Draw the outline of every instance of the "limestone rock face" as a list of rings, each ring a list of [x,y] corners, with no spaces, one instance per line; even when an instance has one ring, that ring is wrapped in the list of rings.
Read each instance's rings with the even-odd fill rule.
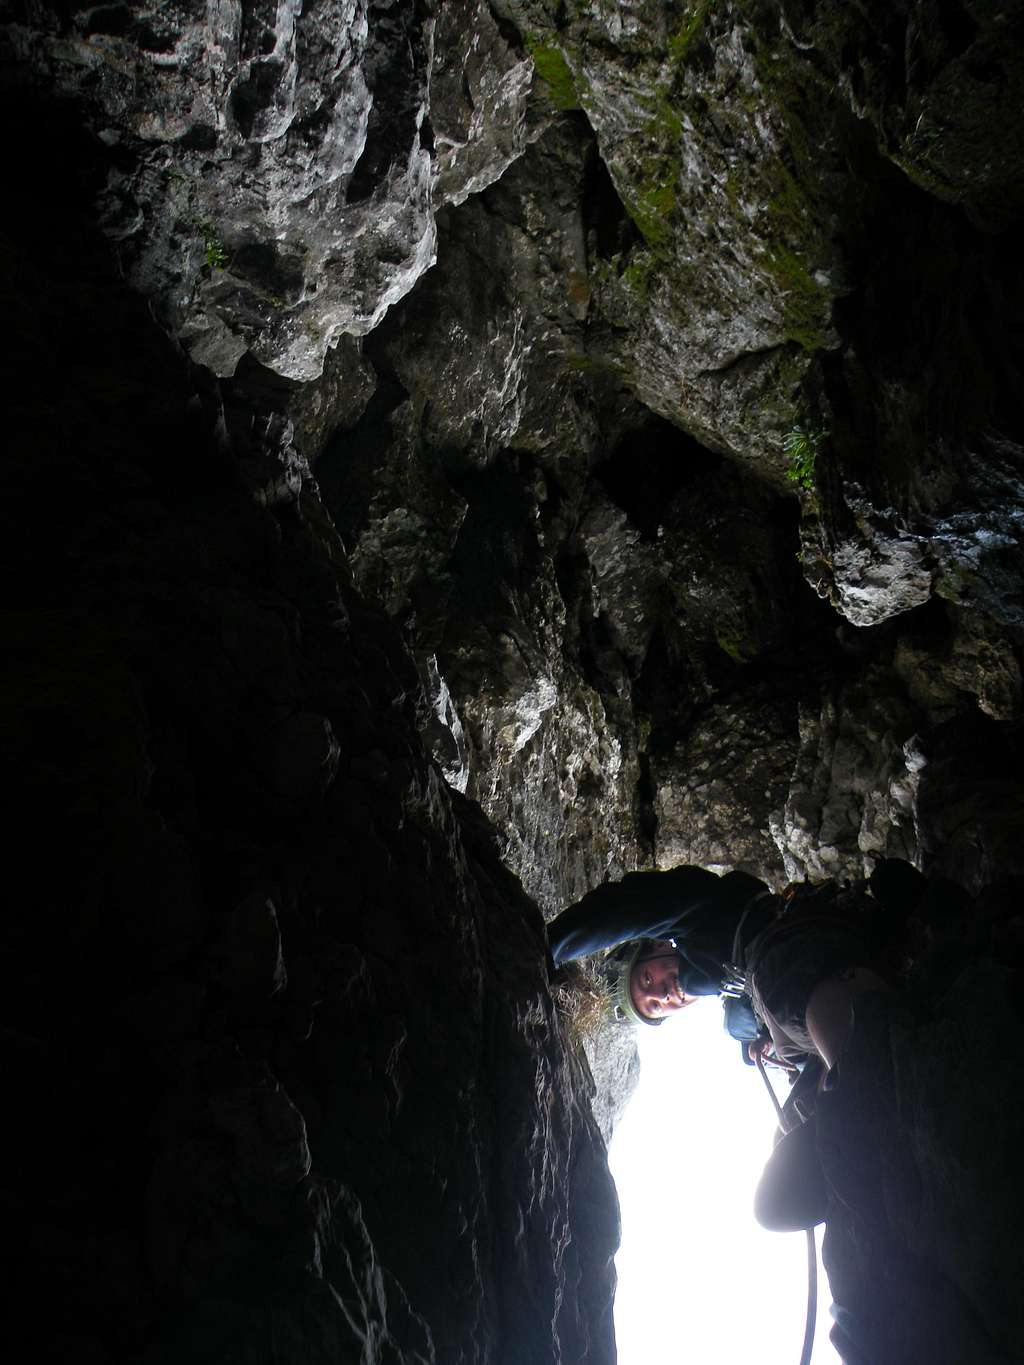
[[[348,548],[356,581],[395,619],[406,623],[450,690],[470,754],[466,788],[505,831],[508,857],[530,892],[551,910],[607,874],[636,866],[636,742],[611,713],[617,706],[573,656],[580,612],[588,621],[595,610],[588,581],[577,580],[571,537],[589,448],[610,442],[636,408],[627,395],[609,387],[595,412],[591,385],[571,370],[559,373],[585,310],[582,209],[587,142],[573,124],[552,130],[516,163],[500,186],[444,215],[447,249],[400,314],[383,325],[366,348],[380,377],[376,398],[357,422],[338,432],[316,467],[324,493]],[[577,452],[565,451],[569,432],[580,442]],[[520,776],[512,787],[504,779],[512,767]],[[538,187],[556,184],[554,200]]]
[[[916,864],[920,857],[916,825],[917,793],[921,771],[927,763],[918,738],[910,729],[915,716],[899,688],[888,694],[888,681],[871,672],[850,686],[823,698],[820,712],[801,712],[799,750],[793,766],[784,814],[773,819],[772,830],[784,856],[787,874],[794,880],[856,879],[879,857],[895,857]]]
[[[769,816],[783,792],[790,793],[797,755],[791,706],[780,705],[768,694],[759,700],[751,695],[735,711],[726,703],[709,706],[698,722],[666,752],[651,760],[651,772],[657,828],[656,860],[664,869],[688,862],[722,872],[739,868],[760,874],[776,865],[779,854]],[[788,833],[793,826],[788,819],[785,826]]]
[[[918,184],[945,201],[963,205],[972,219],[987,230],[997,231],[1018,219],[1023,209],[1019,168],[1024,149],[1014,86],[1022,70],[1018,35],[1006,31],[1020,21],[1018,9],[971,3],[951,12],[932,0],[921,0],[893,6],[872,2],[854,9],[786,1],[781,7],[792,37],[802,48],[815,51],[835,77],[853,112],[870,123],[884,152]],[[849,53],[858,52],[859,61],[850,63]],[[993,127],[1003,130],[994,140]]]
[[[554,7],[526,4],[511,6],[520,24],[531,31],[540,70],[559,63],[594,132],[601,157],[629,220],[615,233],[607,222],[594,246],[595,302],[602,322],[588,350],[623,369],[642,401],[713,447],[754,462],[767,477],[781,474],[781,433],[798,418],[800,384],[813,348],[836,344],[831,324],[831,302],[843,289],[838,251],[831,239],[834,208],[825,209],[819,194],[831,171],[836,149],[829,122],[816,125],[812,158],[800,108],[773,97],[781,38],[778,16],[743,5],[668,7],[652,3],[627,7],[602,3],[573,10],[571,19],[552,22]]]
[[[31,16],[11,28],[8,41],[34,74],[86,107],[96,133],[114,152],[100,198],[103,224],[133,282],[155,301],[167,326],[197,362],[226,377],[246,354],[284,377],[305,381],[319,377],[328,351],[342,338],[370,331],[434,261],[436,205],[462,199],[495,179],[524,147],[532,64],[505,41],[486,6],[457,0],[444,7],[342,0],[309,6],[290,0],[288,4],[112,5]]]

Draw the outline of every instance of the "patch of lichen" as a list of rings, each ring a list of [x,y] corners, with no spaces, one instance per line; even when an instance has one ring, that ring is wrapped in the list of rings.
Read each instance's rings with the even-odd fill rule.
[[[637,188],[625,186],[621,196],[627,211],[648,244],[652,246],[666,245],[671,236],[670,220],[676,201],[676,191],[671,179],[659,179]]]
[[[543,41],[532,35],[526,35],[526,44],[534,63],[535,70],[547,87],[548,95],[555,108],[564,111],[581,109],[581,104],[575,78],[563,52],[557,45]]]
[[[701,39],[715,0],[696,0],[683,8],[682,18],[663,49],[638,56],[630,71],[631,100],[640,117],[625,155],[609,162],[609,169],[621,203],[643,239],[646,251],[634,256],[622,274],[621,287],[633,305],[647,297],[650,278],[656,269],[666,268],[671,262],[682,167],[683,123],[676,106],[679,92],[679,70]],[[587,31],[592,23],[588,4],[569,3],[577,21],[559,30],[557,44],[551,41],[551,32],[524,34],[524,41],[557,108],[587,108],[589,88],[575,61],[574,32]]]
[[[667,50],[670,61],[677,65],[685,63],[704,34],[705,24],[714,0],[697,0],[697,3],[691,5],[680,25],[667,41]]]
[[[660,259],[647,250],[633,253],[620,278],[623,287],[636,302],[646,303],[649,296],[652,277]]]
[[[673,236],[672,219],[676,208],[680,169],[680,145],[683,134],[682,122],[672,105],[669,94],[663,87],[657,87],[645,100],[650,112],[648,120],[638,133],[630,150],[630,160],[624,174],[614,175],[617,190],[625,208],[649,246],[656,249],[665,247]]]
[[[600,314],[615,328],[629,329],[639,324],[648,307],[655,277],[664,266],[665,252],[653,251],[644,245],[635,247],[625,259],[617,257],[610,261],[596,262],[591,273],[591,280],[599,302]]]
[[[943,564],[934,581],[934,591],[939,597],[956,604],[963,604],[970,601],[973,595],[972,590],[978,582],[978,575],[967,568],[963,563],[948,562]]]
[[[826,284],[817,281],[807,263],[808,259],[820,258],[823,248],[818,228],[806,196],[802,193],[792,173],[780,159],[774,171],[777,192],[768,200],[767,213],[769,236],[767,260],[771,272],[784,298],[784,326],[786,337],[811,352],[828,344],[831,315],[831,294]]]
[[[804,263],[795,252],[784,246],[778,244],[770,250],[767,257],[768,266],[783,297],[783,327],[786,339],[795,342],[809,352],[828,346],[831,299],[827,289],[816,281]]]
[[[754,48],[755,65],[774,112],[782,138],[778,153],[765,161],[760,173],[767,182],[766,212],[761,224],[766,264],[783,298],[783,325],[786,337],[810,352],[830,343],[832,292],[827,280],[817,276],[831,261],[835,251],[823,225],[829,221],[831,199],[826,181],[830,159],[826,141],[831,122],[828,86],[807,56],[792,44],[779,41],[777,33],[758,34],[756,0],[743,4],[751,20],[751,34],[759,36]]]
[[[736,664],[743,665],[749,662],[757,654],[757,648],[753,643],[745,639],[736,632],[721,630],[716,633],[716,643]]]
[[[640,313],[646,310],[656,274],[672,265],[672,233],[671,216],[676,203],[675,185],[663,179],[639,188],[616,174],[614,178],[621,203],[641,234],[643,241],[623,256],[617,255],[609,261],[595,261],[591,269],[591,281],[601,300],[601,310],[613,325],[630,326],[637,322]]]

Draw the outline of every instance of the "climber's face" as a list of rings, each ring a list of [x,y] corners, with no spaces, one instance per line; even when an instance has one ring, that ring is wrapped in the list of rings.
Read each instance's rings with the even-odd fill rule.
[[[637,1012],[649,1019],[660,1019],[693,1003],[697,997],[686,994],[680,985],[679,978],[680,958],[668,941],[657,941],[652,947],[651,952],[639,958],[633,967],[630,977],[630,994]]]

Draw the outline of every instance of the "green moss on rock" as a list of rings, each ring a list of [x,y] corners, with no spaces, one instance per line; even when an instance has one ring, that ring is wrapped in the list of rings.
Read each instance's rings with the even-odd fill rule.
[[[783,326],[787,339],[795,342],[808,352],[828,346],[831,303],[829,291],[815,280],[806,266],[796,253],[785,246],[779,245],[771,249],[767,257],[769,268],[783,296]]]
[[[617,257],[614,261],[597,263],[592,274],[592,283],[599,297],[601,314],[615,327],[627,329],[636,325],[648,309],[653,282],[658,271],[663,268],[665,257],[663,252],[654,251],[645,245],[634,248],[623,266],[622,259]]]
[[[551,102],[557,109],[565,111],[579,109],[581,105],[574,77],[562,50],[556,45],[528,38],[527,45],[534,62],[535,70],[546,85]]]
[[[716,643],[736,664],[743,665],[750,661],[757,653],[756,647],[737,633],[723,630],[716,633]]]
[[[978,575],[961,562],[952,561],[943,564],[935,577],[934,588],[936,595],[955,604],[962,605],[971,601],[974,589],[978,581]]]
[[[784,129],[784,146],[764,169],[771,179],[763,237],[769,270],[784,299],[783,325],[786,337],[809,352],[831,345],[832,288],[825,277],[819,278],[819,271],[830,263],[835,252],[824,226],[829,195],[823,180],[831,161],[823,154],[821,129],[829,127],[828,92],[807,57],[789,44],[761,39],[754,51],[756,69]]]
[[[643,188],[635,196],[626,190],[623,201],[627,211],[646,241],[651,245],[656,246],[666,243],[671,236],[670,219],[676,200],[675,189],[671,182],[664,180]]]
[[[681,24],[669,38],[667,44],[668,55],[673,63],[680,64],[687,60],[693,49],[703,36],[706,20],[714,0],[697,0],[688,10]]]
[[[649,246],[656,248],[666,246],[672,237],[672,220],[676,207],[680,170],[680,144],[683,134],[682,122],[664,89],[658,88],[647,100],[650,112],[648,120],[636,139],[628,168],[628,181],[621,176],[614,176],[621,201]]]

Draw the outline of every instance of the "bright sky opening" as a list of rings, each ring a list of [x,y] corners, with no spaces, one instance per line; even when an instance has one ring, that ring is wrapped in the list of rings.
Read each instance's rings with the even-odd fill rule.
[[[658,1028],[637,1029],[642,1068],[640,1083],[613,1137],[609,1160],[619,1193],[623,1222],[615,1313],[619,1365],[650,1365],[652,1359],[685,1361],[687,1365],[732,1365],[741,1361],[763,1365],[799,1365],[807,1302],[806,1240],[803,1233],[767,1233],[755,1223],[752,1211],[753,1193],[771,1147],[776,1124],[775,1113],[757,1070],[742,1063],[739,1044],[725,1033],[720,1002],[708,998]],[[837,1365],[839,1357],[829,1341],[831,1295],[819,1263],[819,1309],[812,1365]],[[788,1087],[783,1078],[776,1087],[783,1100]]]

